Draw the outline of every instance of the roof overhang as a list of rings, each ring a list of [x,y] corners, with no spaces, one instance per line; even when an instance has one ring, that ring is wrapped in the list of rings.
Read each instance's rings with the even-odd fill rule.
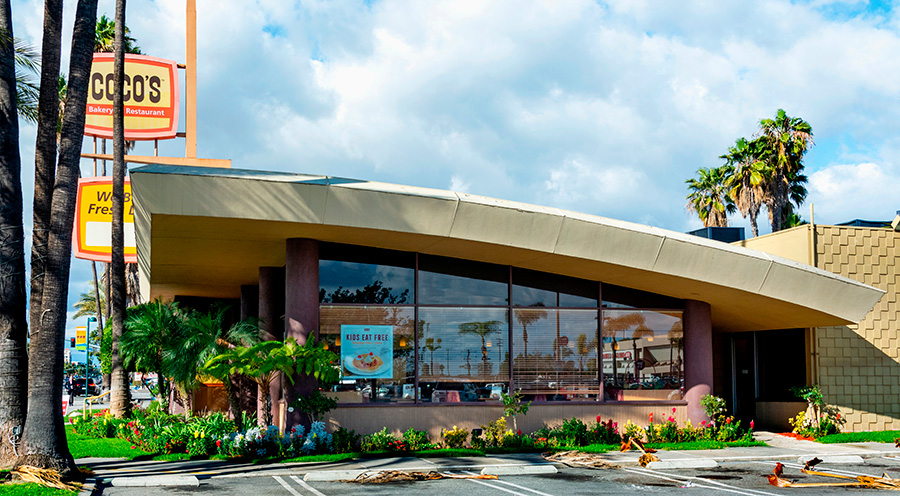
[[[841,325],[861,321],[884,292],[849,279],[769,254],[662,229],[573,212],[446,191],[321,176],[257,171],[152,165],[133,170],[131,182],[135,200],[135,222],[143,294],[151,298],[189,295],[237,298],[242,285],[258,284],[258,267],[284,265],[286,238],[305,238],[432,254],[503,264],[595,280],[711,304],[714,327],[722,332]]]

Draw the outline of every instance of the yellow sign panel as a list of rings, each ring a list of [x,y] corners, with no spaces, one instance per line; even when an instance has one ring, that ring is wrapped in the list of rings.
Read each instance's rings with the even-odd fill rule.
[[[112,177],[107,177],[79,178],[73,240],[74,257],[78,258],[106,262],[111,262],[112,200]],[[130,181],[125,179],[124,228],[125,263],[137,263],[137,256],[132,199]]]
[[[125,121],[125,140],[145,140],[174,138],[177,132],[179,103],[177,65],[175,61],[140,55],[125,54],[125,76],[123,93]],[[114,57],[112,53],[95,53],[93,58],[86,111],[85,134],[98,137],[112,138],[112,110],[114,91]]]
[[[87,330],[86,326],[76,326],[76,346],[82,345],[86,345],[87,341]]]

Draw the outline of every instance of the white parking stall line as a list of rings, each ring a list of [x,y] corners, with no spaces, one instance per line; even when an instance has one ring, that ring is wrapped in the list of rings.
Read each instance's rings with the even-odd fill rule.
[[[290,493],[294,496],[304,496],[297,491],[279,476],[271,476]]]
[[[698,477],[686,476],[657,472],[649,469],[636,469],[624,468],[621,470],[632,473],[644,475],[671,482],[688,482],[694,487],[738,494],[746,496],[757,496],[761,495],[772,496],[780,496],[775,493],[752,489],[739,488],[723,483]]]
[[[822,467],[821,471],[826,472],[833,473],[837,475],[842,475],[855,477],[856,476],[871,476],[871,474],[862,473],[843,470],[833,469],[829,467]],[[797,469],[801,469],[805,466],[800,464],[794,463],[783,463],[782,461],[782,465],[787,468]],[[775,466],[777,462],[762,461],[758,461],[754,463],[761,464],[771,466]]]
[[[291,476],[291,479],[297,483],[297,484],[306,489],[310,492],[316,496],[325,496],[324,494],[317,490],[301,479],[296,476]]]
[[[498,483],[507,485],[515,488],[533,493],[542,496],[553,496],[553,495],[522,486],[506,481],[500,480],[498,479],[493,481]],[[462,472],[469,475],[474,475],[474,473],[467,471]]]
[[[504,492],[520,496],[526,496],[525,494],[517,492],[485,482],[481,480],[473,479],[464,479],[470,482],[485,486]]]

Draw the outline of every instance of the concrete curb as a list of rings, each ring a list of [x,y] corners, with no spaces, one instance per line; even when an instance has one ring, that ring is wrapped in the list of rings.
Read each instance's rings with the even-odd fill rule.
[[[555,474],[559,472],[554,465],[498,465],[500,466],[486,467],[481,470],[481,475],[511,476],[520,475]]]
[[[187,486],[198,487],[200,484],[198,478],[194,476],[178,475],[155,475],[151,476],[125,477],[117,477],[112,479],[110,483],[112,487],[150,487],[173,486]]]
[[[362,474],[370,472],[376,472],[378,471],[367,469],[352,469],[350,470],[327,470],[313,471],[306,473],[303,477],[303,481],[308,482],[312,481],[323,482],[329,482],[355,479],[357,477]]]
[[[83,484],[81,490],[79,491],[78,496],[93,496],[100,493],[100,487],[99,480],[95,478],[87,478]]]

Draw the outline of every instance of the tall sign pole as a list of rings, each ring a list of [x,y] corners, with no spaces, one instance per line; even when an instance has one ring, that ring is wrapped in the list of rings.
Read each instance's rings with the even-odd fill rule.
[[[186,146],[185,157],[190,158],[197,158],[197,60],[196,37],[196,0],[186,0],[186,60],[185,75],[186,97]]]

